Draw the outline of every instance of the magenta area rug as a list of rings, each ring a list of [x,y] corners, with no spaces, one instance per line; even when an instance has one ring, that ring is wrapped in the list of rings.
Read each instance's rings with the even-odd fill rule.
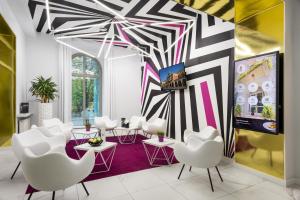
[[[103,178],[118,175],[137,171],[157,167],[150,165],[145,152],[142,142],[142,140],[147,139],[147,138],[141,135],[138,135],[134,144],[119,144],[117,137],[107,137],[107,141],[114,142],[118,143],[112,163],[110,170],[111,171],[94,174],[91,174],[84,180],[85,182]],[[79,159],[74,149],[75,144],[76,145],[75,141],[71,140],[66,146],[66,151],[69,157],[75,159]],[[26,191],[26,195],[27,194],[37,191],[29,185]],[[105,159],[110,152],[110,148],[107,150],[102,153]],[[167,165],[166,161],[158,160],[155,164]],[[154,147],[147,145],[148,148],[151,154],[154,149]],[[102,166],[95,166],[94,170],[100,171]],[[169,156],[172,151],[171,147],[166,149]],[[85,151],[78,151],[81,156],[85,155]],[[158,157],[162,158],[163,156],[162,152],[159,152]],[[96,161],[97,163],[101,162],[99,156]],[[177,163],[177,161],[174,157],[173,163]]]

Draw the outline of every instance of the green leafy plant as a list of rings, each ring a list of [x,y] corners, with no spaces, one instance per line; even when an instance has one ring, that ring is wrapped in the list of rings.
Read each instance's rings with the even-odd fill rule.
[[[164,136],[166,134],[162,131],[158,131],[157,134],[159,136]]]
[[[36,96],[38,102],[39,101],[42,103],[48,103],[51,101],[49,100],[53,100],[58,96],[57,94],[58,90],[56,89],[57,85],[56,83],[52,81],[52,77],[45,79],[44,77],[40,76],[31,81],[31,83],[32,85],[29,90],[32,94],[32,96]]]
[[[234,115],[238,117],[241,116],[241,105],[237,104],[234,109]]]
[[[271,119],[274,115],[272,107],[267,105],[264,105],[263,108],[262,112],[262,116],[267,119]]]

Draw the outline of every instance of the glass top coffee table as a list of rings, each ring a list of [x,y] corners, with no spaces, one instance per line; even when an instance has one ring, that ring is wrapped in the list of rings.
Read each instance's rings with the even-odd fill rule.
[[[162,160],[166,161],[168,165],[171,165],[173,161],[174,157],[174,153],[172,146],[173,145],[176,143],[176,140],[168,138],[164,138],[164,140],[163,142],[159,142],[158,138],[150,138],[152,139],[147,139],[142,141],[146,154],[146,155],[151,166],[160,166],[163,164],[159,164],[155,163],[155,161]],[[158,157],[159,150],[160,151],[161,151],[163,155],[162,159]],[[171,154],[170,152],[168,156],[167,147],[168,147],[172,148]],[[150,152],[150,148],[146,146],[150,146],[154,147],[154,151]]]
[[[110,171],[111,165],[114,158],[115,151],[117,146],[117,143],[115,142],[103,142],[100,146],[94,147],[92,146],[88,143],[84,143],[80,145],[74,147],[75,150],[79,159],[81,158],[81,157],[77,150],[80,150],[87,151],[91,149],[95,152],[95,166],[104,166],[104,170],[99,171],[95,171],[90,174],[102,173],[100,172],[106,172]],[[111,151],[106,155],[106,159],[105,156],[103,154],[104,150],[105,152],[106,150]],[[97,157],[100,157],[100,162],[96,163]]]
[[[136,137],[138,133],[138,129],[133,129],[122,127],[116,127],[115,129],[114,127],[114,132],[117,137],[120,144],[131,144],[135,143]]]

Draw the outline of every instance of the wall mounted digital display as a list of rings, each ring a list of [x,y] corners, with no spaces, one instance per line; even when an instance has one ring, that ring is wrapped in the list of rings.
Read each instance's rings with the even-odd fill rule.
[[[238,128],[277,134],[279,129],[278,107],[279,89],[278,85],[279,79],[278,80],[279,60],[279,52],[272,52],[270,53],[261,55],[236,61],[235,63],[234,106],[234,127]]]
[[[184,89],[187,87],[186,80],[186,76],[184,63],[180,63],[169,67],[163,68],[159,71],[160,82],[162,91],[175,90],[180,89]]]

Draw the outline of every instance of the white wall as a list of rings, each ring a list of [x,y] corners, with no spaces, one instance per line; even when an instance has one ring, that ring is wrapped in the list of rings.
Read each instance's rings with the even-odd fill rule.
[[[139,55],[134,55],[136,56],[125,57],[108,61],[109,64],[106,66],[111,68],[111,118],[121,120],[119,119],[123,117],[129,118],[134,115],[141,115],[141,104],[140,100],[141,94],[141,65],[142,67],[141,58]],[[119,48],[112,48],[112,51],[110,55],[112,58],[117,57],[136,54],[138,52],[127,49]]]
[[[26,66],[27,64],[26,73],[26,80],[24,83],[26,88],[27,94],[26,99],[30,102],[30,106],[31,110],[34,114],[32,118],[32,123],[37,124],[37,118],[38,120],[37,111],[37,103],[34,96],[33,98],[28,91],[31,86],[31,81],[38,76],[44,76],[45,78],[52,77],[54,82],[59,83],[59,70],[58,65],[59,67],[58,56],[58,43],[50,36],[43,34],[36,34],[36,36],[30,36],[26,37]],[[59,112],[58,99],[54,100],[54,107],[53,111],[54,113],[54,117],[57,117]]]
[[[300,73],[300,58],[299,54],[300,50],[300,41],[299,37],[300,33],[300,0],[286,0],[285,21],[286,25],[285,32],[285,40],[286,48],[284,66],[284,109],[285,117],[284,115],[285,149],[285,173],[286,179],[288,184],[297,182],[299,185],[300,183],[300,125],[299,121],[300,117],[300,91],[299,89],[300,85],[300,81],[299,77]]]

